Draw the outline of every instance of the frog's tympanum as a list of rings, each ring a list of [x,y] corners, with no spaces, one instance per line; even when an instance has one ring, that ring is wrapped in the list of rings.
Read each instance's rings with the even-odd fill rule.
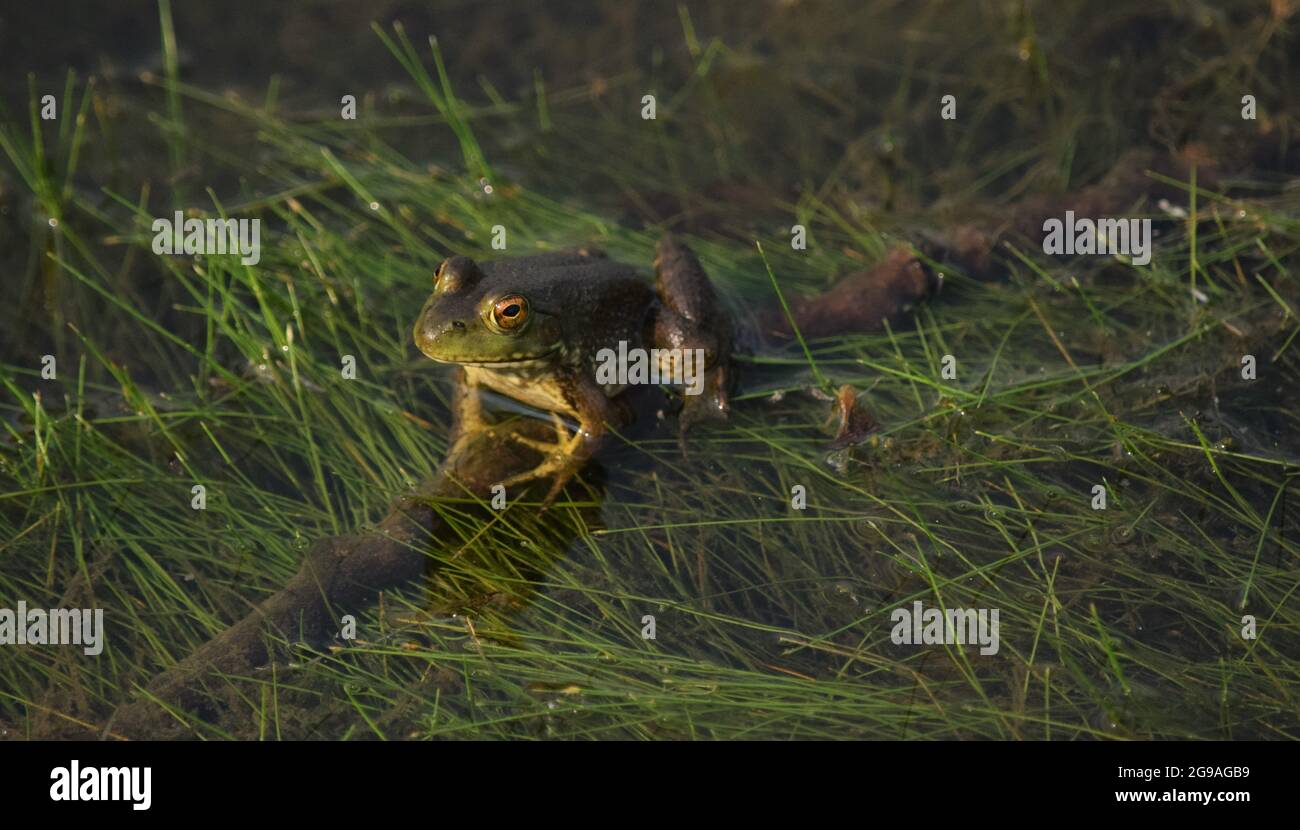
[[[732,327],[695,255],[684,246],[667,237],[659,243],[654,288],[632,268],[586,250],[479,263],[460,255],[445,260],[435,273],[434,290],[415,323],[414,340],[422,352],[433,360],[461,365],[463,387],[455,397],[461,435],[474,430],[482,423],[478,387],[484,387],[551,414],[558,438],[554,444],[518,438],[547,456],[535,470],[506,479],[505,486],[547,476],[555,477],[546,501],[551,501],[597,447],[606,431],[623,426],[629,416],[618,400],[626,386],[608,382],[597,370],[597,353],[625,342],[628,349],[703,349],[704,375],[702,394],[683,396],[682,429],[702,419],[727,417],[727,385],[732,339]],[[571,434],[561,415],[577,421],[577,429]]]

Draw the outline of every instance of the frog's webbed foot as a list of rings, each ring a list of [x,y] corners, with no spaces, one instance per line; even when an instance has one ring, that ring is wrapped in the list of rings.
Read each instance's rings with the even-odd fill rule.
[[[559,415],[552,411],[551,415],[556,434],[556,440],[552,442],[544,441],[513,433],[509,437],[513,440],[538,451],[544,455],[544,461],[532,470],[509,477],[500,483],[506,487],[546,478],[553,477],[552,485],[543,501],[543,509],[551,505],[565,486],[582,467],[591,454],[588,448],[590,438],[582,428],[571,434]]]
[[[728,393],[729,376],[727,366],[717,366],[704,370],[704,377],[700,394],[683,394],[683,407],[679,417],[680,430],[683,433],[698,423],[706,421],[726,421],[730,413]]]

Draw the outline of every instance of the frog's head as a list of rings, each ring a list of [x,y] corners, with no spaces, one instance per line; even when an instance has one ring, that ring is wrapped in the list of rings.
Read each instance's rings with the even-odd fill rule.
[[[444,260],[434,276],[434,290],[418,318],[414,330],[415,343],[424,354],[436,361],[463,364],[503,365],[549,357],[561,347],[561,328],[556,318],[539,310],[521,286],[510,285],[510,277],[485,273],[471,258],[457,256]]]

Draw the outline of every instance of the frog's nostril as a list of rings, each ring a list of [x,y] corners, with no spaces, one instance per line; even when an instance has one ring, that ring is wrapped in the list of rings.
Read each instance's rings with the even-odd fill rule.
[[[465,329],[465,325],[462,321],[458,320],[454,320],[451,324],[454,328],[463,330]]]

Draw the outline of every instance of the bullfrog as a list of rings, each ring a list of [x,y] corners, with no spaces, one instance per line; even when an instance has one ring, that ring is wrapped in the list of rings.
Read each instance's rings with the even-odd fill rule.
[[[553,483],[544,503],[548,505],[594,452],[610,429],[619,429],[631,420],[630,407],[620,405],[628,384],[597,365],[612,349],[621,354],[636,349],[703,350],[702,378],[684,395],[679,424],[683,431],[699,421],[726,418],[733,328],[695,254],[669,235],[658,243],[653,287],[633,267],[614,261],[598,250],[582,249],[479,263],[462,255],[443,260],[434,276],[434,288],[413,326],[416,345],[428,358],[461,367],[453,403],[461,437],[471,434],[483,424],[480,391],[483,387],[548,414],[556,430],[553,443],[520,436],[516,439],[544,454],[537,468],[505,479],[506,486],[553,476]],[[659,360],[665,378],[672,367]]]

